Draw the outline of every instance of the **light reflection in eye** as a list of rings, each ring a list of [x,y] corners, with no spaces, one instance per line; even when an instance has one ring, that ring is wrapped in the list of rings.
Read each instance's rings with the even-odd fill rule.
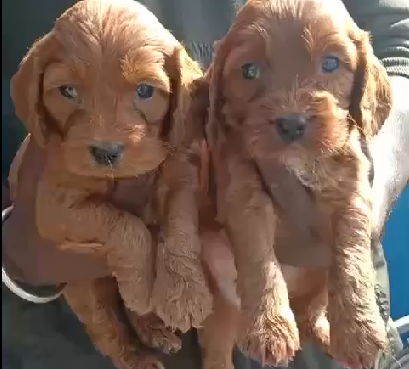
[[[62,85],[58,87],[59,90],[61,95],[66,98],[73,100],[79,99],[78,98],[78,93],[74,86],[67,85]]]
[[[152,97],[154,92],[154,87],[150,85],[146,84],[139,84],[136,89],[136,92],[137,96],[141,99],[148,99]]]
[[[261,72],[260,68],[257,64],[253,63],[245,63],[241,68],[243,77],[250,80],[257,79],[260,77]]]
[[[340,59],[337,57],[333,55],[328,55],[323,58],[321,66],[324,73],[332,73],[338,69],[340,65]]]

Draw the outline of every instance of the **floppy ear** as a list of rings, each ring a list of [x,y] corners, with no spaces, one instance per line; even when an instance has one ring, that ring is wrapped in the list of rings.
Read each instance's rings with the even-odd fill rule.
[[[365,136],[370,137],[376,135],[390,114],[392,103],[392,97],[391,88],[388,76],[385,69],[381,63],[375,56],[367,33],[362,33],[361,37],[355,41],[357,49],[358,63],[354,79],[354,83],[351,95],[350,115],[362,130]]]
[[[198,108],[203,105],[203,88],[202,84],[203,80],[203,74],[198,64],[191,59],[183,47],[181,46],[174,51],[168,63],[168,70],[170,70],[171,86],[172,91],[169,117],[162,128],[161,136],[165,138],[172,146],[176,148],[181,146],[188,145],[196,138],[203,136],[203,123],[202,119],[198,119],[198,115],[204,115],[198,112]]]
[[[48,34],[35,42],[21,62],[18,70],[11,79],[11,94],[15,107],[16,114],[21,121],[25,124],[28,131],[39,145],[43,147],[47,140],[48,134],[45,120],[42,100],[43,80],[44,70],[51,57],[54,44],[52,34]]]
[[[222,89],[222,75],[226,58],[229,50],[225,45],[225,39],[222,39],[214,43],[214,57],[213,62],[209,67],[206,73],[205,79],[209,85],[209,113],[206,131],[207,140],[210,148],[216,149],[216,146],[219,150],[223,142],[228,129],[226,118],[222,110],[225,101]]]

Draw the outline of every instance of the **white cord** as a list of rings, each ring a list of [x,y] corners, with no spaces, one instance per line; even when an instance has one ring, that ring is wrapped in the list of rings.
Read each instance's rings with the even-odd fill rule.
[[[62,295],[63,289],[51,295],[42,297],[40,296],[34,295],[26,291],[16,284],[7,274],[3,266],[2,267],[2,280],[3,284],[7,286],[10,291],[21,298],[27,301],[38,304],[43,304],[48,303],[57,299]]]

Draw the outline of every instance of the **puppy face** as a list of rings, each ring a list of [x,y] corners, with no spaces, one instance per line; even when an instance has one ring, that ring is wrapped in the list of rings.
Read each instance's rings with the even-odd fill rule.
[[[190,90],[193,80],[200,76],[200,69],[191,61],[182,47],[146,8],[132,0],[108,1],[91,0],[78,3],[59,18],[51,32],[35,43],[23,61],[12,82],[12,94],[18,115],[28,126],[29,131],[41,146],[57,141],[67,169],[76,174],[97,177],[123,177],[136,176],[157,167],[175,147],[183,143],[189,133],[185,117],[189,102]]]
[[[340,1],[318,0],[250,0],[239,13],[235,22],[226,37],[219,42],[211,75],[210,109],[211,117],[210,124],[224,125],[227,130],[239,132],[245,146],[254,157],[274,156],[284,158],[297,157],[317,157],[329,155],[341,149],[346,143],[352,125],[358,126],[367,136],[376,133],[388,115],[390,108],[390,95],[388,79],[378,60],[374,57],[366,34],[355,25]]]

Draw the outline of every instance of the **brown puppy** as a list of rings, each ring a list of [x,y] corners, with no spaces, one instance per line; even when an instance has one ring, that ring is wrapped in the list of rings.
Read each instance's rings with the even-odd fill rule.
[[[18,116],[26,123],[30,135],[17,156],[10,177],[14,199],[18,198],[20,186],[24,185],[24,173],[19,171],[30,154],[41,149],[46,158],[42,172],[39,176],[34,218],[40,235],[65,249],[105,254],[116,281],[107,279],[83,286],[67,286],[65,296],[101,351],[110,356],[119,368],[133,368],[139,365],[160,365],[153,359],[141,360],[125,326],[118,317],[120,301],[118,289],[127,309],[129,320],[148,343],[168,351],[178,348],[179,339],[164,329],[163,323],[148,315],[145,321],[137,317],[153,311],[169,326],[185,331],[192,326],[199,326],[211,310],[212,302],[200,261],[201,244],[198,233],[198,171],[194,141],[202,139],[201,124],[196,125],[188,114],[195,80],[202,76],[200,69],[188,56],[183,48],[145,7],[131,0],[91,0],[79,2],[63,14],[56,22],[53,30],[35,43],[22,62],[12,81],[12,95]],[[118,199],[115,195],[122,186],[134,186],[134,198]]]
[[[367,140],[378,131],[390,113],[391,95],[386,72],[373,54],[368,35],[357,27],[339,0],[251,0],[241,10],[227,35],[218,43],[213,66],[209,69],[210,87],[210,115],[208,131],[216,174],[218,193],[218,214],[227,231],[233,247],[238,275],[238,290],[241,300],[242,318],[238,342],[246,353],[264,363],[272,364],[289,361],[299,347],[299,339],[314,338],[326,347],[337,360],[353,367],[371,367],[379,350],[384,349],[386,342],[385,328],[375,300],[370,244],[371,214],[370,162],[367,155]],[[277,256],[293,228],[280,217],[279,208],[274,209],[259,171],[259,165],[268,161],[282,163],[299,178],[314,199],[321,228],[315,230],[330,248],[333,262],[328,270],[309,270],[281,267]],[[215,367],[210,346],[204,349],[210,367]],[[226,354],[219,359],[220,367],[226,367]],[[223,334],[206,332],[205,336]],[[221,353],[213,349],[215,357]]]

